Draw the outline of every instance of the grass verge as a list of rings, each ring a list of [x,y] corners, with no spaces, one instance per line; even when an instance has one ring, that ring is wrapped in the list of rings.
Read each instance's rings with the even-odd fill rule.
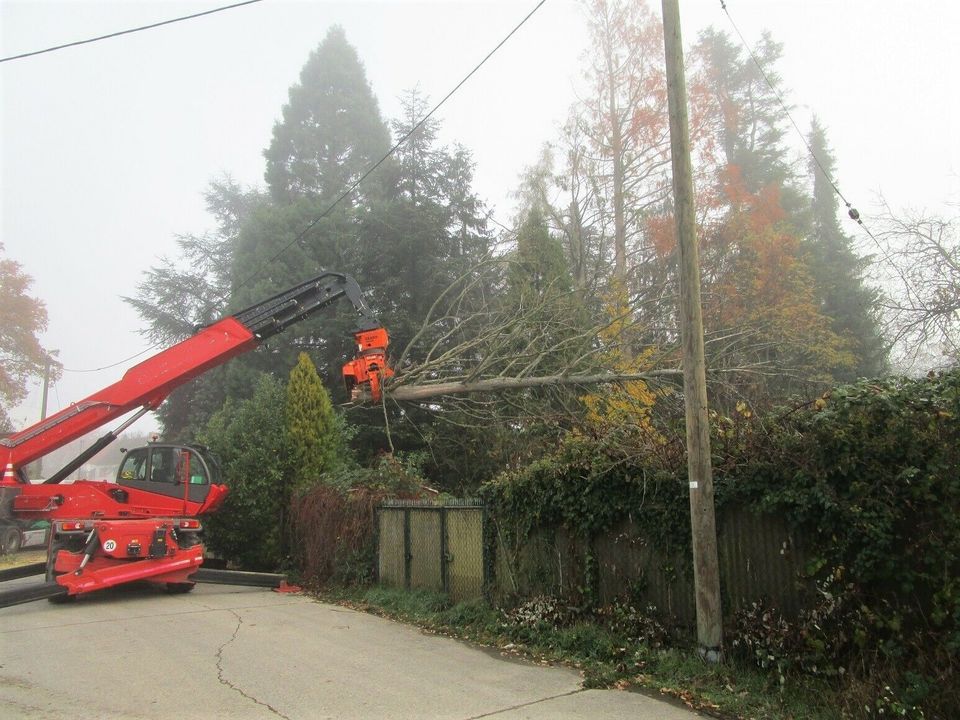
[[[676,699],[691,708],[719,718],[751,720],[834,720],[838,715],[835,691],[822,681],[788,681],[782,686],[777,679],[754,668],[731,664],[707,665],[692,650],[651,646],[629,638],[597,621],[588,619],[559,626],[549,621],[521,621],[478,600],[453,604],[442,594],[375,587],[369,588],[327,590],[320,595],[322,599],[416,625],[429,631],[499,649],[501,653],[526,658],[534,662],[567,664],[582,670],[585,687],[629,689]]]

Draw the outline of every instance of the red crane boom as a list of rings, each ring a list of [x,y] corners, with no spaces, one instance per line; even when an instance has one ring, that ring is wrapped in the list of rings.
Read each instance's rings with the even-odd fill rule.
[[[210,369],[258,346],[265,340],[340,298],[347,298],[361,319],[354,333],[359,355],[344,366],[343,375],[351,389],[363,388],[378,400],[383,379],[393,374],[385,360],[388,335],[364,304],[358,284],[349,276],[329,271],[198,330],[195,334],[129,369],[119,381],[42,421],[0,441],[0,463],[4,469],[0,485],[0,521],[11,523],[21,519],[52,519],[46,579],[70,596],[141,579],[181,589],[193,587],[189,579],[204,558],[199,538],[200,522],[194,517],[217,509],[226,498],[227,488],[220,480],[218,464],[199,447],[155,444],[127,452],[115,482],[81,480],[69,485],[59,484],[142,415],[157,408],[173,390]],[[41,484],[27,484],[20,469],[28,463],[97,428],[139,408],[135,414]]]

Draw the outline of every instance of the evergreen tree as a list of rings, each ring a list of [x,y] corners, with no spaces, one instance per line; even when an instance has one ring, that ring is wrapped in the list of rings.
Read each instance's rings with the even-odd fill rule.
[[[428,99],[414,89],[401,98],[402,115],[391,123],[396,138],[409,137],[397,150],[397,192],[389,201],[373,208],[365,218],[364,228],[372,241],[364,245],[361,273],[371,288],[379,307],[396,309],[391,320],[391,333],[398,343],[407,341],[420,326],[436,298],[464,271],[487,254],[488,242],[482,204],[472,189],[473,165],[469,153],[463,148],[437,145],[439,122],[430,118],[418,126],[428,109]]]
[[[452,313],[427,318],[438,298],[465,272],[487,255],[489,241],[483,205],[472,189],[473,165],[469,152],[459,146],[446,146],[438,143],[440,124],[431,118],[419,125],[430,103],[416,88],[401,96],[401,113],[391,124],[396,140],[410,136],[397,150],[395,170],[396,193],[371,207],[362,220],[359,230],[365,239],[357,271],[369,293],[369,301],[390,333],[393,359],[397,359],[415,336],[417,340],[406,355],[406,362],[420,362],[429,348],[451,347],[465,333]],[[444,427],[431,431],[438,421],[435,412],[414,406],[404,408],[402,415],[389,405],[392,445],[396,451],[420,453],[433,434],[449,437]],[[367,452],[384,446],[383,413],[356,411],[349,415],[350,420],[368,426],[357,433],[354,447]],[[435,468],[430,481],[442,487],[455,487],[456,470],[446,479],[447,471]]]
[[[321,382],[314,365],[306,353],[300,353],[297,364],[290,373],[290,379],[287,386],[286,419],[291,452],[294,492],[301,492],[317,484],[324,473],[329,472],[342,462],[344,446],[340,423],[334,411],[329,395]]]
[[[573,289],[573,280],[560,242],[551,235],[540,209],[532,208],[518,229],[516,250],[512,253],[506,275],[506,290],[503,304],[507,313],[515,317],[521,331],[516,342],[517,364],[510,374],[540,375],[568,371],[568,363],[583,353],[593,337],[585,330],[589,325],[588,315]]]
[[[366,293],[366,299],[391,334],[392,347],[399,352],[420,329],[436,298],[467,268],[487,255],[489,239],[483,205],[472,190],[473,162],[465,148],[438,146],[436,121],[423,124],[397,154],[364,181],[359,189],[321,218],[337,197],[389,149],[390,133],[382,119],[359,60],[340,28],[333,28],[308,60],[290,94],[265,155],[268,193],[242,206],[242,213],[216,215],[235,220],[217,232],[230,242],[214,243],[215,237],[203,236],[182,247],[188,272],[177,266],[155,268],[138,299],[154,334],[172,337],[207,317],[217,299],[219,313],[240,311],[324,270],[353,274]],[[271,338],[269,346],[241,356],[176,393],[164,407],[167,435],[185,438],[229,398],[234,404],[252,396],[262,374],[280,378],[308,351],[318,373],[337,400],[345,399],[339,367],[355,350],[352,333],[357,321],[345,303],[340,303]],[[382,411],[352,413],[350,419],[371,429],[359,428],[356,442],[373,452],[385,445]],[[393,439],[396,449],[420,450],[433,418],[409,408],[402,417],[416,419],[418,426],[408,438],[395,425]],[[414,89],[404,99],[402,116],[393,124],[398,138],[403,137],[424,116],[427,101]],[[451,329],[454,320],[446,317],[420,339],[427,348]],[[201,289],[195,297],[188,293],[192,283]],[[208,259],[218,272],[208,273]]]
[[[403,196],[409,199],[415,204],[437,201],[442,193],[439,187],[436,162],[444,160],[442,151],[435,148],[440,124],[436,118],[424,118],[429,109],[427,97],[421,95],[417,87],[407,91],[401,99],[402,113],[401,117],[391,121],[391,128],[396,139],[407,137],[406,141],[398,148],[395,155],[399,166],[399,188]]]
[[[509,290],[508,295],[509,302],[521,306],[551,298],[557,298],[569,294],[572,288],[572,282],[562,247],[550,234],[541,210],[535,207],[529,210],[517,233],[517,246],[508,273]]]
[[[236,310],[259,301],[328,269],[353,275],[366,290],[371,284],[363,271],[364,259],[381,240],[365,221],[374,206],[382,205],[394,194],[395,170],[389,161],[324,218],[318,220],[336,199],[389,149],[389,135],[355,49],[347,41],[342,28],[334,27],[310,56],[290,94],[265,155],[267,162],[265,177],[274,202],[252,214],[242,228],[231,268],[233,287],[230,306]],[[344,307],[335,307],[302,323],[272,341],[269,353],[261,352],[241,357],[227,369],[227,395],[248,394],[251,380],[261,371],[279,375],[295,364],[300,351],[310,350],[318,371],[330,387],[339,387],[340,365],[352,352],[352,331],[356,320]]]
[[[317,49],[312,52],[301,72],[299,83],[290,88],[288,103],[282,109],[282,120],[275,125],[271,144],[264,154],[267,162],[265,178],[272,196],[278,202],[285,203],[306,196],[330,201],[341,193],[386,153],[390,146],[388,132],[356,51],[348,42],[342,27],[333,26]],[[364,194],[373,184],[365,184],[360,193],[346,199],[347,203],[360,204]]]
[[[880,329],[879,306],[880,292],[866,285],[862,273],[868,262],[855,253],[852,239],[842,231],[838,219],[838,200],[831,181],[836,163],[827,142],[826,132],[818,120],[814,118],[808,140],[813,155],[819,160],[819,165],[811,156],[809,170],[813,178],[813,193],[811,207],[811,231],[806,244],[809,266],[817,285],[821,306],[821,312],[831,318],[834,332],[848,340],[857,359],[857,364],[847,372],[838,374],[835,379],[845,382],[861,377],[872,377],[883,373],[886,368],[887,348]]]
[[[753,51],[756,61],[732,42],[727,34],[711,27],[702,32],[692,54],[698,78],[695,84],[703,87],[710,96],[713,107],[711,113],[716,121],[718,141],[727,167],[737,175],[747,192],[755,193],[771,183],[784,188],[791,179],[791,170],[783,143],[786,119],[778,97],[784,93],[776,66],[782,56],[783,46],[773,40],[769,32],[764,32]]]
[[[241,229],[253,213],[269,202],[262,192],[243,188],[228,176],[212,182],[205,194],[207,210],[216,220],[215,229],[201,234],[178,235],[179,259],[165,258],[145,272],[133,298],[124,298],[148,324],[142,334],[157,345],[169,345],[190,336],[197,326],[210,324],[226,314],[230,295],[232,266]],[[158,411],[166,440],[189,441],[223,403],[226,397],[223,368],[217,368],[175,390]]]

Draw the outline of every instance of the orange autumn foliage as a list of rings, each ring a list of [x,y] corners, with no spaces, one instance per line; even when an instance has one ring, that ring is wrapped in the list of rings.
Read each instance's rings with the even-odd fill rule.
[[[780,187],[770,184],[756,193],[747,192],[736,167],[725,169],[723,190],[729,204],[727,215],[704,231],[707,256],[716,259],[719,270],[713,273],[704,298],[704,316],[708,330],[750,331],[755,334],[751,356],[740,361],[769,363],[780,369],[783,377],[801,378],[805,381],[828,382],[834,370],[853,366],[856,360],[847,340],[832,331],[830,319],[819,311],[815,283],[802,257],[800,237],[792,231],[780,201]]]

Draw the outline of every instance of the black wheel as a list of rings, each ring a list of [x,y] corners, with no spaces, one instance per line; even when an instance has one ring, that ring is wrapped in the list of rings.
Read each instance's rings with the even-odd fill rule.
[[[166,583],[166,589],[169,594],[182,594],[191,592],[195,588],[195,583],[191,582],[171,583]]]
[[[16,527],[9,527],[2,530],[2,535],[0,535],[0,546],[2,546],[2,552],[8,554],[14,554],[20,550],[22,540],[20,532]]]
[[[176,536],[176,540],[179,548],[186,549],[193,547],[200,544],[201,540],[198,532],[179,531]]]

